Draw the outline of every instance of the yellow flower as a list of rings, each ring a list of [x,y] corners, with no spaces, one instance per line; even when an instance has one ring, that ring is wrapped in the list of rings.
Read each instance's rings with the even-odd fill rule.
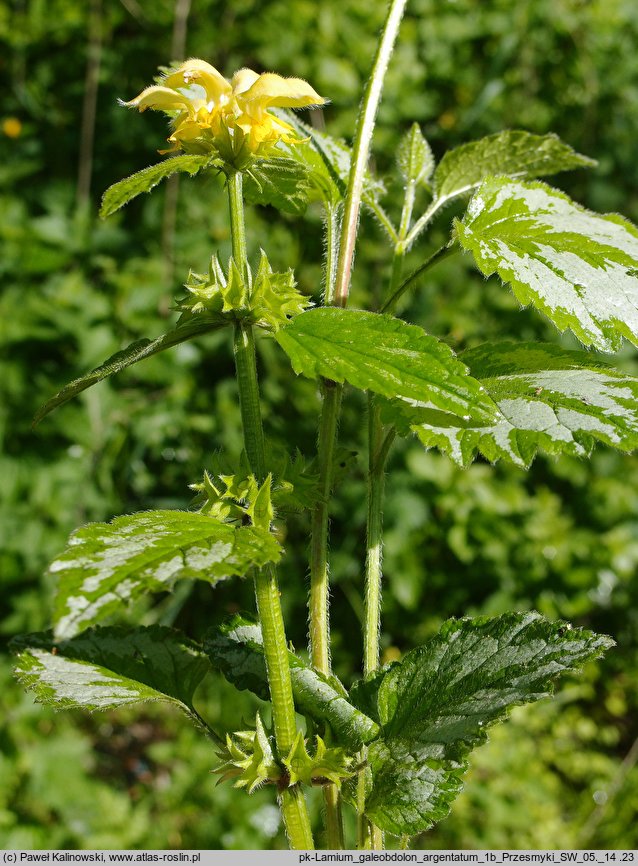
[[[272,107],[293,108],[323,105],[326,101],[304,80],[297,78],[285,78],[272,73],[258,74],[249,69],[240,69],[229,81],[204,60],[191,59],[163,77],[161,83],[147,88],[126,105],[143,111],[148,108],[165,111],[171,115],[172,133],[168,140],[173,145],[170,151],[183,150],[189,153],[216,153],[228,164],[237,170],[246,167],[255,158],[266,156],[279,141],[293,143],[299,140],[293,133],[291,126],[268,111]]]
[[[10,138],[17,138],[20,136],[22,129],[22,123],[17,117],[6,117],[2,123],[2,131],[4,135]]]

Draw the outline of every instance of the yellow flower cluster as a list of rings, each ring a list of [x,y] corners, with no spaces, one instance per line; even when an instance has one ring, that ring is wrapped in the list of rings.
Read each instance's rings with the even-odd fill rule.
[[[169,113],[172,118],[171,151],[183,150],[188,153],[216,153],[228,164],[237,169],[245,168],[255,157],[265,157],[279,141],[291,143],[297,141],[291,126],[268,111],[272,107],[293,108],[324,105],[326,101],[304,80],[297,78],[285,78],[273,73],[258,74],[249,69],[240,69],[229,81],[207,62],[192,58],[164,76],[160,84],[148,87],[126,105],[143,111],[148,108]]]

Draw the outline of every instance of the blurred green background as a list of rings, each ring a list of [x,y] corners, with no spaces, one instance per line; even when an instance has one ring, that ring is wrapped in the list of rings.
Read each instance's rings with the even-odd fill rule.
[[[193,55],[207,59],[228,75],[241,66],[305,77],[332,102],[322,115],[329,132],[349,138],[386,4],[350,0],[6,0],[0,4],[0,231],[1,243],[0,510],[0,843],[6,848],[259,848],[285,845],[270,791],[248,796],[215,782],[213,749],[180,716],[160,707],[109,713],[53,713],[34,704],[12,680],[5,649],[12,634],[48,627],[53,586],[44,569],[76,525],[150,507],[186,507],[192,483],[218,448],[236,457],[241,446],[229,337],[215,335],[155,357],[84,394],[31,431],[31,415],[56,389],[134,339],[164,332],[188,269],[203,270],[212,251],[230,254],[226,205],[220,181],[185,180],[165,186],[103,223],[95,215],[105,187],[156,160],[166,134],[162,117],[129,112],[117,105],[149,84],[159,65]],[[448,616],[533,608],[613,635],[619,647],[562,688],[557,698],[517,712],[475,755],[468,782],[449,819],[417,842],[427,848],[629,848],[638,846],[638,581],[638,464],[634,458],[598,448],[590,462],[538,458],[529,473],[480,461],[466,472],[409,440],[394,449],[387,489],[383,648],[387,660],[424,640]],[[633,0],[411,0],[387,81],[374,150],[375,167],[388,183],[387,208],[396,215],[401,195],[392,154],[403,132],[417,119],[438,157],[451,146],[510,126],[555,133],[599,162],[597,170],[559,177],[555,182],[593,209],[619,211],[638,222],[638,8]],[[402,312],[460,349],[493,337],[561,339],[537,314],[520,310],[506,290],[477,276],[458,256],[441,266]],[[341,431],[343,444],[360,455],[342,482],[333,507],[334,667],[347,683],[358,675],[364,510],[363,400],[348,392]],[[314,383],[295,379],[276,345],[260,341],[267,433],[313,455],[318,399]],[[253,255],[263,245],[274,267],[293,265],[302,290],[316,295],[321,279],[320,213],[293,220],[263,207],[248,215]],[[197,584],[137,607],[128,619],[175,624],[196,636],[233,611],[253,608],[250,582],[234,581],[215,589]],[[308,522],[301,516],[290,521],[282,583],[291,640],[304,648]],[[388,256],[377,226],[363,218],[353,302],[365,308],[387,278]],[[198,708],[219,728],[235,729],[255,711],[256,700],[211,677],[199,694]],[[447,211],[428,241],[410,253],[415,265],[445,233],[452,211]],[[638,372],[635,349],[628,347],[617,361]]]

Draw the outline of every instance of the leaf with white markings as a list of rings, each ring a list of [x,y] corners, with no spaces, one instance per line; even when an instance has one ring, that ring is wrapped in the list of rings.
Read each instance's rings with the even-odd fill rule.
[[[334,308],[318,308],[303,313],[274,335],[290,359],[295,372],[310,377],[323,377],[339,382],[346,381],[358,388],[373,391],[384,396],[419,402],[443,411],[472,418],[479,423],[488,423],[495,415],[495,407],[480,385],[466,371],[447,346],[418,327],[387,315]]]
[[[504,175],[523,178],[532,178],[551,175],[563,171],[595,166],[596,162],[578,153],[553,134],[537,135],[521,130],[506,130],[460,146],[446,153],[439,164],[434,175],[435,199],[442,203],[473,191],[487,176]]]
[[[203,313],[195,315],[184,313],[172,330],[154,340],[144,339],[139,340],[113,355],[93,371],[72,381],[43,405],[36,414],[33,421],[34,425],[38,424],[46,415],[93,385],[111,376],[144,359],[199,336],[218,330],[228,324],[227,320],[213,314]]]
[[[390,668],[379,685],[377,696],[378,716],[382,725],[381,736],[369,746],[368,758],[372,773],[372,788],[366,799],[365,813],[379,828],[398,835],[420,833],[445,816],[460,787],[468,753],[487,739],[487,728],[506,717],[512,706],[533,702],[551,694],[553,681],[561,674],[578,668],[613,645],[612,639],[558,622],[549,622],[536,613],[512,613],[501,616],[446,621],[438,634],[425,645],[408,653],[401,663]]]
[[[294,700],[298,711],[318,722],[328,722],[338,742],[356,751],[378,734],[378,725],[371,719],[352,705],[342,685],[333,677],[327,677],[303,662],[294,652],[288,651]],[[236,616],[231,622],[208,634],[204,641],[204,645],[213,666],[219,669],[228,680],[239,689],[248,689],[264,700],[269,700],[269,691],[260,626]]]
[[[551,454],[588,455],[596,440],[626,452],[638,448],[638,379],[608,366],[585,352],[568,351],[552,344],[503,342],[495,344],[489,343],[463,353],[459,356],[498,406],[499,414],[493,424],[480,427],[469,423],[461,424],[454,416],[423,417],[417,407],[396,401],[384,405],[383,412],[386,422],[395,424],[402,434],[414,432],[426,447],[438,447],[462,467],[469,465],[478,452],[491,461],[506,459],[519,466],[528,467],[539,449]]]
[[[151,190],[163,180],[178,172],[186,172],[192,176],[204,168],[214,165],[221,165],[221,161],[211,159],[210,155],[196,155],[184,154],[166,159],[155,165],[146,168],[114,184],[106,190],[103,196],[100,212],[100,218],[107,218],[140,194]]]
[[[110,523],[88,524],[71,535],[68,548],[49,568],[59,578],[54,608],[55,634],[57,639],[69,638],[115,612],[124,604],[148,592],[170,590],[177,579],[201,579],[213,584],[226,577],[245,575],[250,569],[278,561],[281,555],[280,545],[269,532],[252,527],[234,527],[205,514],[163,510],[137,513],[116,518]]]
[[[526,183],[505,178],[491,178],[483,183],[472,199],[463,220],[455,223],[457,237],[462,247],[473,254],[476,264],[485,276],[497,273],[505,283],[509,283],[517,299],[524,305],[532,304],[545,315],[562,331],[568,328],[586,345],[607,351],[619,349],[623,336],[638,345],[638,229],[620,216],[596,214],[576,204],[562,193],[542,183]]]
[[[91,710],[101,710],[143,701],[166,701],[177,704],[186,709],[192,708],[193,692],[211,667],[201,647],[174,629],[158,626],[131,629],[117,627],[93,628],[70,640],[54,641],[50,632],[20,636],[11,642],[11,650],[17,654],[15,674],[24,686],[35,693],[38,702],[58,708],[81,708]]]
[[[404,180],[415,184],[428,182],[434,170],[435,162],[430,146],[424,137],[418,124],[414,123],[400,143],[397,153],[397,162]]]

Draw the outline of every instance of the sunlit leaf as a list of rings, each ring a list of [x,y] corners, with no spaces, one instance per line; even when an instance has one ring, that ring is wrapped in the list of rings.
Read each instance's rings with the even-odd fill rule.
[[[390,316],[335,308],[320,308],[304,312],[276,334],[275,338],[288,355],[296,373],[311,377],[322,377],[339,382],[346,381],[358,388],[372,391],[388,397],[397,397],[470,418],[482,423],[494,417],[494,407],[480,385],[466,373],[466,369],[455,357],[448,347],[416,326]]]
[[[244,193],[247,202],[252,204],[271,205],[285,213],[296,215],[304,213],[310,199],[310,186],[307,169],[298,161],[286,158],[274,158],[259,160],[245,176]]]
[[[351,166],[352,150],[345,142],[320,131],[300,120],[294,113],[286,111],[277,111],[292,127],[302,141],[285,147],[291,158],[306,166],[317,197],[322,199],[333,205],[339,203],[345,196]],[[383,183],[367,170],[364,176],[362,197],[364,204],[371,206],[376,205],[385,191]]]
[[[504,282],[509,283],[517,299],[524,305],[532,304],[549,318],[561,331],[569,328],[585,345],[608,351],[620,348],[623,336],[638,344],[638,229],[620,216],[596,214],[574,203],[562,193],[542,183],[526,183],[505,178],[493,178],[484,182],[472,199],[462,222],[456,222],[456,234],[463,248],[470,252],[484,275],[498,274]]]
[[[68,638],[119,610],[123,605],[145,593],[170,590],[176,580],[187,578],[203,580],[213,584],[226,577],[245,575],[252,568],[279,561],[281,547],[269,532],[251,527],[234,527],[205,514],[164,510],[137,513],[116,518],[110,523],[95,523],[82,527],[71,535],[67,549],[50,565],[50,570],[59,579],[54,608],[55,634],[57,639]]]
[[[61,708],[105,709],[143,701],[168,701],[190,709],[196,687],[210,668],[207,658],[199,646],[174,629],[158,626],[131,628],[115,627],[93,628],[70,640],[55,641],[50,632],[21,636],[12,641],[11,648],[17,655],[15,673],[24,686],[35,693],[37,702]]]
[[[460,146],[446,153],[437,167],[434,177],[435,194],[437,200],[449,200],[472,191],[488,176],[503,175],[521,178],[532,178],[551,175],[563,171],[595,166],[595,161],[576,152],[554,134],[538,135],[521,130],[506,130]]]
[[[472,375],[481,382],[498,407],[499,413],[494,423],[479,427],[447,415],[423,417],[418,408],[397,401],[383,407],[385,420],[396,425],[403,434],[413,431],[426,447],[439,447],[460,465],[467,466],[479,452],[492,462],[502,458],[521,466],[528,467],[539,449],[551,454],[588,455],[596,440],[625,452],[638,448],[638,379],[606,365],[596,358],[583,352],[568,351],[549,343],[486,343],[462,354],[459,358],[467,364]]]
[[[410,129],[405,135],[399,145],[397,156],[397,162],[402,175],[405,181],[416,183],[428,183],[435,166],[435,160],[428,142],[424,137],[418,124],[414,123]]]
[[[187,172],[191,177],[203,168],[218,164],[208,155],[188,155],[184,154],[166,159],[155,165],[146,168],[114,184],[106,190],[103,196],[100,214],[102,218],[108,217],[142,193],[148,192],[156,186],[163,180],[178,172]]]

